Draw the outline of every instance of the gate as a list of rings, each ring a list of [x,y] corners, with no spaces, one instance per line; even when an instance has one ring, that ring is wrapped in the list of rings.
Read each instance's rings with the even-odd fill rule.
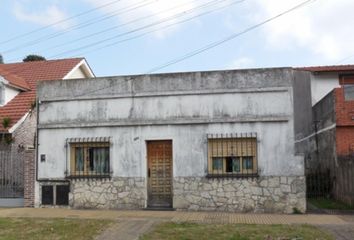
[[[0,146],[0,207],[23,206],[24,190],[24,155],[23,151],[15,151],[9,146]]]
[[[315,171],[306,174],[307,192],[307,197],[310,209],[308,209],[322,212],[342,214],[343,212],[354,214],[354,159],[342,159],[338,158],[337,164],[333,169],[320,170],[321,168]]]

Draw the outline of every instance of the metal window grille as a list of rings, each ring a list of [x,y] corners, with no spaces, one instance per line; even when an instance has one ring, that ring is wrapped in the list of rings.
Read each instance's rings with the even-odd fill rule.
[[[66,173],[68,178],[108,178],[111,176],[110,157],[110,138],[77,138],[68,140],[68,145],[69,151],[69,164],[67,164],[67,171]]]
[[[208,144],[208,177],[258,177],[257,146],[257,133],[239,133],[237,134],[207,134]]]
[[[56,205],[68,205],[69,203],[69,198],[70,186],[68,185],[56,185]]]
[[[52,185],[48,185],[46,186],[42,186],[42,204],[45,205],[53,205],[54,201],[53,187]]]

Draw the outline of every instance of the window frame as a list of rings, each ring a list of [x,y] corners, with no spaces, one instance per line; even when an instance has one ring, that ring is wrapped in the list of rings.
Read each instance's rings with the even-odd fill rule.
[[[93,141],[91,142],[68,142],[69,154],[69,158],[66,175],[67,175],[67,178],[110,178],[112,174],[111,167],[112,162],[111,143],[108,141],[98,142],[100,141]],[[108,160],[105,160],[105,164],[104,168],[108,170],[106,171],[90,170],[90,166],[89,151],[93,148],[108,148]],[[77,148],[83,148],[83,165],[84,171],[76,170],[76,154]]]
[[[6,102],[5,97],[6,99],[5,94],[5,85],[1,80],[0,78],[0,106],[4,106],[5,104],[5,100]]]
[[[207,151],[208,155],[207,166],[207,177],[232,177],[236,178],[253,177],[258,177],[258,139],[256,133],[244,133],[240,134],[207,134]],[[222,170],[214,169],[214,159],[219,159],[222,158]],[[252,158],[251,164],[252,168],[245,168],[246,159]],[[238,161],[238,164],[233,163],[234,160]],[[231,168],[230,165],[230,159],[234,159],[231,162]],[[239,171],[234,171],[235,169],[239,169]],[[232,171],[228,170],[232,169]]]

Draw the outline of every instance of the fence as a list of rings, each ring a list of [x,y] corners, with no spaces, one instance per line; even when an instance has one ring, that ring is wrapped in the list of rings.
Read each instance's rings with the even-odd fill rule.
[[[338,167],[337,167],[335,172],[336,172],[334,180],[334,188],[332,192],[333,192],[334,198],[341,201],[354,207],[354,156],[351,158],[339,158],[338,161]]]
[[[318,171],[307,174],[306,178],[307,188],[307,197],[310,198],[329,198],[331,195],[331,191],[332,187],[330,175],[330,171],[329,169],[325,171]]]
[[[347,158],[343,159],[339,158],[335,167],[331,169],[321,170],[321,169],[307,173],[306,177],[307,187],[307,198],[320,198],[333,199],[338,201],[344,203],[349,206],[354,207],[354,158]]]
[[[24,161],[23,153],[19,152],[14,152],[10,146],[0,146],[0,198],[23,198],[24,192],[23,178],[24,174],[24,168],[23,159]]]

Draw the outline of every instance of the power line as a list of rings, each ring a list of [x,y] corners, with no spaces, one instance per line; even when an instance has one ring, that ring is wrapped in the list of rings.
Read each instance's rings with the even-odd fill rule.
[[[260,27],[265,24],[293,11],[303,7],[311,2],[317,1],[315,0],[307,0],[279,14],[267,19],[240,32],[235,33],[225,38],[207,45],[203,47],[193,51],[187,54],[170,61],[162,65],[153,68],[147,71],[146,74],[152,73],[182,61],[192,57],[201,53],[207,51],[233,39],[253,30]]]
[[[343,58],[335,63],[336,64],[338,64],[350,59],[354,57],[354,54],[348,56],[344,58]]]
[[[0,44],[4,44],[10,42],[19,38],[21,38],[37,32],[47,29],[53,26],[55,26],[64,22],[66,22],[73,19],[81,16],[86,15],[90,13],[103,8],[114,4],[121,1],[122,0],[116,0],[99,6],[83,12],[77,14],[72,16],[58,21],[48,25],[36,29],[19,35],[13,37],[4,41],[0,42]]]
[[[125,23],[117,25],[117,26],[110,27],[94,33],[83,36],[67,42],[52,46],[52,47],[45,49],[42,51],[52,50],[52,49],[64,46],[80,41],[84,39],[90,38],[94,36],[100,35],[100,34],[108,32],[121,27],[129,25],[133,23],[141,21],[149,18],[154,17],[158,14],[159,14],[174,10],[177,8],[184,7],[182,6],[188,5],[192,2],[196,2],[201,0],[195,0],[193,1],[175,6],[166,10],[164,10],[157,12],[153,14],[147,15],[143,17],[134,19]],[[246,0],[242,0],[244,1]]]
[[[158,67],[156,67],[145,73],[149,74],[161,69],[162,69],[173,64],[180,62],[188,58],[222,44],[250,31],[278,18],[291,12],[303,7],[312,2],[314,2],[317,0],[307,0],[279,14],[265,20],[242,31],[231,35],[228,37],[221,40],[208,45],[204,47],[194,51],[182,57],[176,59]],[[84,94],[77,95],[74,97],[79,97],[96,92],[109,88],[113,87],[114,86],[110,86],[108,87],[104,87],[87,92],[83,93]],[[120,84],[115,85],[115,87],[119,86],[124,83],[120,83]],[[126,80],[127,81],[132,81],[131,77],[130,79]]]
[[[233,2],[227,5],[205,12],[182,20],[171,24],[166,25],[160,28],[159,28],[140,34],[115,42],[111,43],[95,49],[88,51],[79,53],[79,55],[84,55],[93,52],[116,45],[120,43],[126,42],[132,40],[142,37],[148,34],[162,30],[168,28],[172,27],[176,25],[184,23],[203,16],[209,14],[216,12],[236,4],[242,3],[243,2],[247,0],[241,0],[239,1]]]
[[[176,25],[181,23],[186,22],[201,16],[217,11],[232,5],[244,2],[245,0],[238,0],[240,1],[232,2],[224,6],[205,12],[202,13],[183,20],[175,23],[164,26],[161,28],[155,29],[151,31],[135,36],[131,38],[125,39],[118,42],[123,42],[140,37],[149,33],[150,33],[163,29]],[[9,74],[2,75],[5,77],[6,75],[15,74],[16,74],[16,72],[9,72]],[[102,48],[109,47],[107,46],[103,46]],[[23,71],[23,68],[20,70]],[[114,44],[109,44],[112,45]],[[11,71],[11,69],[9,70]]]
[[[147,74],[155,72],[166,67],[182,61],[186,59],[191,57],[208,50],[222,44],[250,31],[259,27],[284,15],[302,7],[312,2],[314,2],[317,0],[307,0],[281,13],[263,21],[244,30],[240,32],[233,34],[228,37],[216,42],[210,44],[202,48],[198,49],[183,56],[167,63],[158,67],[156,67],[148,71]],[[110,87],[105,87],[98,89],[96,89],[88,93],[90,93],[91,93],[106,89],[106,88],[110,88],[113,86],[108,86]],[[81,95],[78,95],[78,97],[87,95],[88,94],[87,92]],[[11,72],[8,74],[16,74],[15,72]],[[130,80],[127,81],[131,81],[131,78]]]
[[[148,24],[123,33],[118,34],[108,38],[91,43],[78,48],[68,50],[58,54],[52,56],[49,58],[55,58],[72,52],[76,52],[84,49],[89,48],[108,41],[127,35],[138,31],[143,30],[146,28],[149,28],[160,24],[166,22],[173,20],[176,18],[190,13],[201,8],[208,7],[217,4],[221,2],[227,1],[229,0],[214,0],[204,4],[203,4],[180,13],[162,19]]]
[[[72,26],[62,31],[51,34],[46,35],[41,37],[17,46],[11,48],[1,52],[4,54],[9,53],[31,46],[35,45],[41,42],[49,40],[65,34],[72,31],[76,30],[95,24],[106,20],[124,13],[130,12],[137,9],[159,1],[160,0],[144,0],[138,3],[141,5],[134,4],[130,5],[127,7],[119,9],[109,13],[111,15],[107,15],[102,17],[98,17]],[[139,3],[144,3],[142,4]]]

